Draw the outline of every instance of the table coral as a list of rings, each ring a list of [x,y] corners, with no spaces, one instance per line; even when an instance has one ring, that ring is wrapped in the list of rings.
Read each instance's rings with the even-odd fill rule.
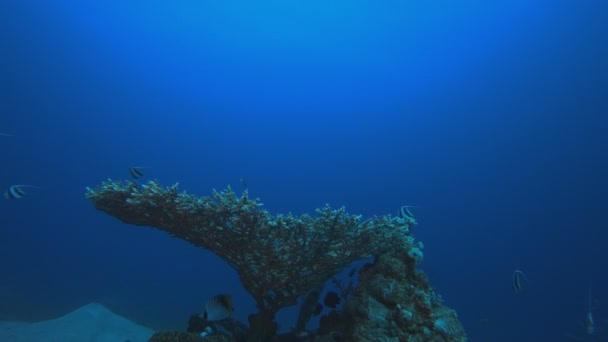
[[[218,255],[237,271],[244,287],[256,301],[259,312],[255,315],[250,316],[250,324],[254,334],[262,340],[276,333],[277,327],[274,321],[274,314],[280,309],[297,304],[297,299],[311,290],[317,288],[354,261],[373,256],[377,257],[390,252],[400,251],[414,265],[422,256],[409,228],[416,223],[412,217],[376,216],[363,220],[361,216],[348,214],[344,208],[333,209],[328,205],[316,210],[316,215],[271,215],[258,199],[250,199],[246,190],[238,197],[230,187],[222,191],[213,191],[212,197],[198,197],[178,190],[177,184],[165,188],[154,180],[143,184],[107,180],[97,187],[86,189],[86,196],[96,208],[128,224],[154,227],[198,246],[208,249]]]

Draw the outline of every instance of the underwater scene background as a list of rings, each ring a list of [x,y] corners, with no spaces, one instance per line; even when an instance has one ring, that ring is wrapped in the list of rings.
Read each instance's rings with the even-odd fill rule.
[[[234,270],[212,253],[154,229],[126,225],[97,211],[84,196],[85,188],[108,179],[129,179],[129,167],[145,166],[145,179],[168,185],[179,182],[182,189],[201,196],[230,185],[237,190],[245,179],[250,196],[259,197],[270,213],[310,213],[326,204],[366,216],[394,214],[404,205],[415,206],[415,238],[425,243],[422,269],[447,306],[456,310],[470,341],[608,341],[608,274],[606,208],[608,161],[608,4],[597,1],[239,1],[23,1],[0,1],[0,120],[1,186],[34,185],[22,199],[0,201],[0,320],[41,320],[55,317],[91,302],[98,302],[118,313],[154,329],[185,329],[189,315],[201,312],[208,297],[225,292],[233,294],[234,317],[245,322],[256,305],[243,288]],[[277,318],[282,330],[289,330],[296,317],[297,307],[281,311]],[[524,291],[512,291],[512,274],[517,269],[526,273]],[[584,324],[589,310],[595,316],[595,333],[587,337]]]

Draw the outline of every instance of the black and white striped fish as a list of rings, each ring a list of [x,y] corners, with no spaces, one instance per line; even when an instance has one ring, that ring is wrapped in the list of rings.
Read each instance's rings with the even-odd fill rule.
[[[144,174],[143,167],[131,167],[129,170],[129,172],[132,178],[136,180],[137,179],[138,179],[145,175]]]
[[[24,197],[27,193],[24,188],[40,188],[35,186],[29,185],[12,185],[6,190],[4,196],[8,199],[20,199]]]
[[[414,219],[414,215],[410,208],[413,208],[417,206],[407,206],[407,205],[401,207],[398,213],[398,216],[402,219]]]
[[[203,311],[202,318],[208,321],[218,321],[223,320],[227,318],[231,315],[233,311],[232,300],[232,296],[227,294],[220,294],[212,297],[208,300]]]
[[[528,280],[523,271],[517,269],[513,272],[512,277],[512,286],[513,290],[516,294],[520,294],[525,291],[526,285]]]

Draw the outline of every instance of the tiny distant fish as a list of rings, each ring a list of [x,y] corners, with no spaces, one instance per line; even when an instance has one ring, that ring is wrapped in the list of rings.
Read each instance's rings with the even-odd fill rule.
[[[20,199],[24,197],[27,193],[24,188],[40,188],[35,186],[29,185],[12,185],[6,190],[4,196],[8,199]]]
[[[527,278],[523,272],[523,271],[519,270],[515,270],[512,275],[512,287],[515,293],[518,294],[522,293],[525,289],[527,281],[528,281]]]
[[[593,315],[591,311],[590,310],[587,314],[584,325],[585,325],[585,328],[587,335],[594,335],[595,331],[595,325]]]
[[[129,172],[133,179],[137,179],[142,177],[143,175],[144,177],[144,172],[142,167],[133,167],[129,169]]]
[[[588,294],[588,310],[584,325],[585,325],[585,328],[587,335],[594,335],[595,331],[595,323],[592,311],[592,286],[590,281],[589,285]]]
[[[402,219],[414,219],[414,216],[413,212],[409,209],[414,207],[416,206],[402,206],[399,211],[398,216]]]
[[[204,329],[199,335],[201,338],[205,338],[205,337],[210,335],[213,334],[213,328],[210,326],[206,326]]]
[[[229,317],[233,311],[232,302],[232,296],[225,294],[221,294],[211,297],[206,303],[202,318],[208,321],[218,321],[223,320]]]
[[[340,305],[340,298],[336,292],[332,291],[331,291],[326,294],[326,295],[324,299],[324,304],[326,307],[335,308],[339,303]]]

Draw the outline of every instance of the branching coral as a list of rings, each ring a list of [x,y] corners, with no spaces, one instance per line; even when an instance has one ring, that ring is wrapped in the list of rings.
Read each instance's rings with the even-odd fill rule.
[[[347,214],[344,208],[332,209],[328,205],[316,211],[316,216],[272,215],[262,207],[259,199],[250,199],[246,191],[239,197],[229,188],[221,192],[213,191],[212,197],[197,197],[183,192],[178,194],[177,185],[163,187],[153,180],[141,186],[134,182],[120,182],[109,180],[94,188],[87,188],[86,195],[96,208],[129,224],[154,227],[212,251],[236,269],[245,288],[255,299],[261,315],[271,320],[278,309],[296,304],[297,298],[323,283],[354,261],[366,257],[379,255],[390,250],[411,250],[414,246],[409,227],[415,223],[413,219],[387,216],[375,217],[364,220],[359,216]]]

